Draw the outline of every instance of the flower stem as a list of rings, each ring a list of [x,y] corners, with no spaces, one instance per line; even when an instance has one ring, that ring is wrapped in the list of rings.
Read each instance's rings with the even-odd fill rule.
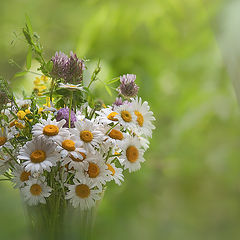
[[[52,102],[52,98],[54,86],[54,79],[53,77],[51,83],[50,96],[50,104]]]
[[[71,128],[71,114],[72,108],[73,96],[73,92],[71,91],[70,101],[69,110],[69,128]]]
[[[117,126],[119,122],[118,122],[112,126],[106,133],[106,135],[116,126]]]

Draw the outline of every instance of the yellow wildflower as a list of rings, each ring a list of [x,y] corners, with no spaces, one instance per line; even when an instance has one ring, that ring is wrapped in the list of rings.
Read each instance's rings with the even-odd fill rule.
[[[38,109],[38,114],[41,114],[44,109],[41,107]]]
[[[15,126],[20,129],[26,128],[25,127],[21,122],[15,121]]]
[[[19,112],[18,110],[17,117],[21,120],[23,120],[25,118],[26,114],[24,111],[20,110]]]

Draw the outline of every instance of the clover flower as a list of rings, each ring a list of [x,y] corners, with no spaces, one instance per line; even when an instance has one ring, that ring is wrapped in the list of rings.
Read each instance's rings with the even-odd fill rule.
[[[132,74],[128,74],[126,75],[120,76],[120,80],[121,84],[118,89],[119,93],[128,98],[133,97],[135,97],[137,95],[139,87],[137,86],[135,82],[136,78],[136,75]]]
[[[53,66],[52,73],[52,77],[59,79],[61,78],[65,80],[65,82],[70,83],[81,83],[82,81],[82,74],[84,69],[85,71],[85,65],[83,60],[82,59],[78,59],[77,55],[72,52],[70,52],[70,57],[60,51],[56,53],[54,57],[52,57]]]
[[[127,100],[123,101],[121,97],[117,97],[114,103],[113,104],[113,105],[118,106],[120,106],[124,104],[128,104],[129,102]]]
[[[66,123],[62,126],[64,127],[68,127],[69,125],[69,109],[67,108],[61,108],[58,112],[57,111],[56,120],[59,121],[63,119],[67,120],[66,121]],[[77,120],[76,116],[74,112],[75,111],[71,111],[71,125],[72,129],[74,126],[74,122],[78,121]]]

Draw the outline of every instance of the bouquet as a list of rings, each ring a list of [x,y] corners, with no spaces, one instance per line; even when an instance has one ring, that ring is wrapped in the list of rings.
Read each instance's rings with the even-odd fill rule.
[[[37,76],[34,81],[34,88],[30,96],[23,96],[21,100],[16,98],[10,88],[7,80],[1,78],[0,103],[1,114],[0,119],[0,173],[2,177],[0,181],[11,181],[14,187],[19,189],[24,202],[30,207],[27,208],[32,217],[31,222],[33,228],[48,232],[49,239],[54,239],[55,234],[63,227],[63,220],[68,208],[77,209],[81,212],[88,212],[98,203],[107,187],[108,183],[112,181],[119,185],[124,181],[124,171],[133,172],[140,169],[141,165],[144,161],[144,153],[149,147],[149,139],[152,135],[154,117],[147,102],[137,96],[139,87],[135,84],[136,76],[132,74],[127,74],[114,79],[105,84],[105,88],[110,92],[110,85],[120,83],[115,90],[118,95],[115,102],[107,106],[101,101],[95,99],[91,89],[93,83],[99,80],[98,75],[101,69],[99,62],[90,79],[85,78],[85,71],[87,71],[87,59],[80,59],[72,51],[69,56],[61,52],[57,52],[52,58],[46,61],[43,56],[43,49],[39,41],[39,36],[33,32],[29,19],[23,29],[23,33],[29,48],[25,68],[17,76],[21,76],[30,71],[32,55],[38,61],[39,65]],[[37,215],[31,214],[37,211]]]

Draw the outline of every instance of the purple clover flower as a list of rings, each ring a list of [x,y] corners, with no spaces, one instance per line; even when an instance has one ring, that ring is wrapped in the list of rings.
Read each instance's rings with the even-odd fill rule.
[[[136,84],[135,82],[136,78],[136,75],[132,74],[128,74],[126,75],[120,76],[120,81],[121,83],[118,89],[119,93],[128,98],[133,97],[135,97],[138,93],[139,88]]]
[[[63,127],[69,127],[69,109],[67,108],[60,108],[62,109],[58,110],[56,117],[56,120],[59,121],[63,119],[67,120],[66,121],[66,122]],[[75,124],[74,126],[74,122],[78,121],[77,120],[76,116],[73,110],[71,112],[71,128],[74,128]]]
[[[113,105],[118,106],[125,104],[126,104],[130,103],[126,100],[124,102],[121,97],[117,97],[114,103],[113,104]]]
[[[77,55],[72,52],[70,52],[70,57],[60,51],[56,52],[55,56],[51,59],[53,63],[52,76],[55,78],[60,79],[60,78],[64,79],[66,83],[74,83],[72,84],[80,83],[82,82],[82,78],[83,70],[85,70],[85,65],[83,60],[82,59],[78,59]]]

